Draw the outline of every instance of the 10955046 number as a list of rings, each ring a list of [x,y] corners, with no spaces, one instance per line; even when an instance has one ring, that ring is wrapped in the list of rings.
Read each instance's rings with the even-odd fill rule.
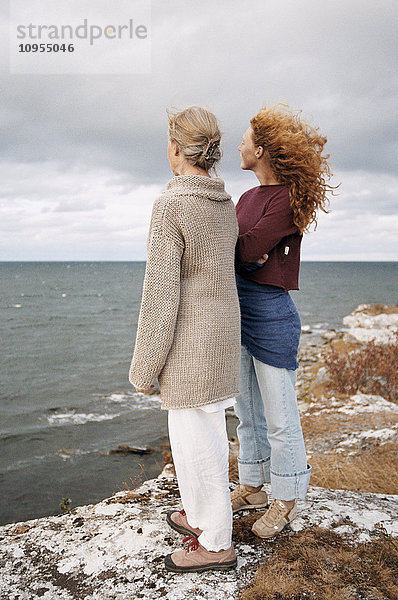
[[[41,44],[34,43],[32,44],[28,43],[23,44],[19,44],[19,52],[41,52],[39,53],[46,52],[74,52],[75,49],[73,44],[61,44],[53,43],[55,44],[47,43],[39,43]]]

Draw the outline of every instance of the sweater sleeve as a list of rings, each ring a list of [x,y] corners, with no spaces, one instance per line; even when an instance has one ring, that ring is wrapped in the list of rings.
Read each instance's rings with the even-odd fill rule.
[[[153,382],[158,376],[164,365],[173,340],[174,333],[180,298],[180,266],[184,245],[184,240],[176,222],[175,216],[167,203],[161,200],[154,204],[147,244],[147,260],[135,348],[129,374],[129,381],[138,389],[148,389]]]
[[[285,237],[297,232],[297,226],[294,224],[288,196],[280,196],[273,199],[265,212],[253,228],[243,234],[239,235],[238,244],[238,255],[240,263],[252,263],[259,259],[265,253],[269,254],[272,249]]]

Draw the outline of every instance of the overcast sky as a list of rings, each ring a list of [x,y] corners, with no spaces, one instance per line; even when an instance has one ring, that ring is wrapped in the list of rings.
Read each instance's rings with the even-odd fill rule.
[[[0,260],[145,260],[145,242],[152,204],[171,176],[166,156],[167,132],[166,108],[200,104],[211,108],[220,119],[224,133],[224,156],[220,173],[236,203],[243,191],[258,184],[252,173],[240,171],[237,147],[249,121],[262,105],[286,102],[327,135],[335,184],[342,182],[337,196],[332,199],[330,214],[320,216],[318,229],[303,238],[303,260],[398,260],[398,175],[397,168],[398,102],[397,37],[398,1],[392,0],[222,0],[153,0],[151,30],[152,67],[149,75],[10,75],[6,48],[1,52],[0,111],[1,194],[0,203]],[[7,37],[8,15],[7,2],[1,0],[3,44]],[[117,17],[118,0],[112,2]]]

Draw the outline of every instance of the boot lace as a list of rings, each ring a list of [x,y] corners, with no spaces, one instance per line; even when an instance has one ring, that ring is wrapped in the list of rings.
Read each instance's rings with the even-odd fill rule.
[[[197,550],[199,547],[199,543],[196,537],[194,536],[188,536],[184,538],[183,539],[183,544],[186,544],[184,543],[189,542],[186,549],[187,551],[188,552]]]
[[[271,505],[267,512],[266,512],[264,516],[264,520],[269,523],[272,524],[277,521],[278,521],[281,516],[285,516],[286,512],[287,509],[280,505],[275,501],[271,503]]]

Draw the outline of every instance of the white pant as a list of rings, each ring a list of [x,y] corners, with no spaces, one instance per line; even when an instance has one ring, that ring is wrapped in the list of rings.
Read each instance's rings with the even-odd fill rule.
[[[183,507],[186,513],[188,522],[191,527],[203,529],[198,539],[201,545],[211,552],[230,548],[232,533],[232,512],[229,488],[229,448],[226,428],[225,411],[222,404],[214,413],[200,408],[174,409],[168,411],[169,436]]]

